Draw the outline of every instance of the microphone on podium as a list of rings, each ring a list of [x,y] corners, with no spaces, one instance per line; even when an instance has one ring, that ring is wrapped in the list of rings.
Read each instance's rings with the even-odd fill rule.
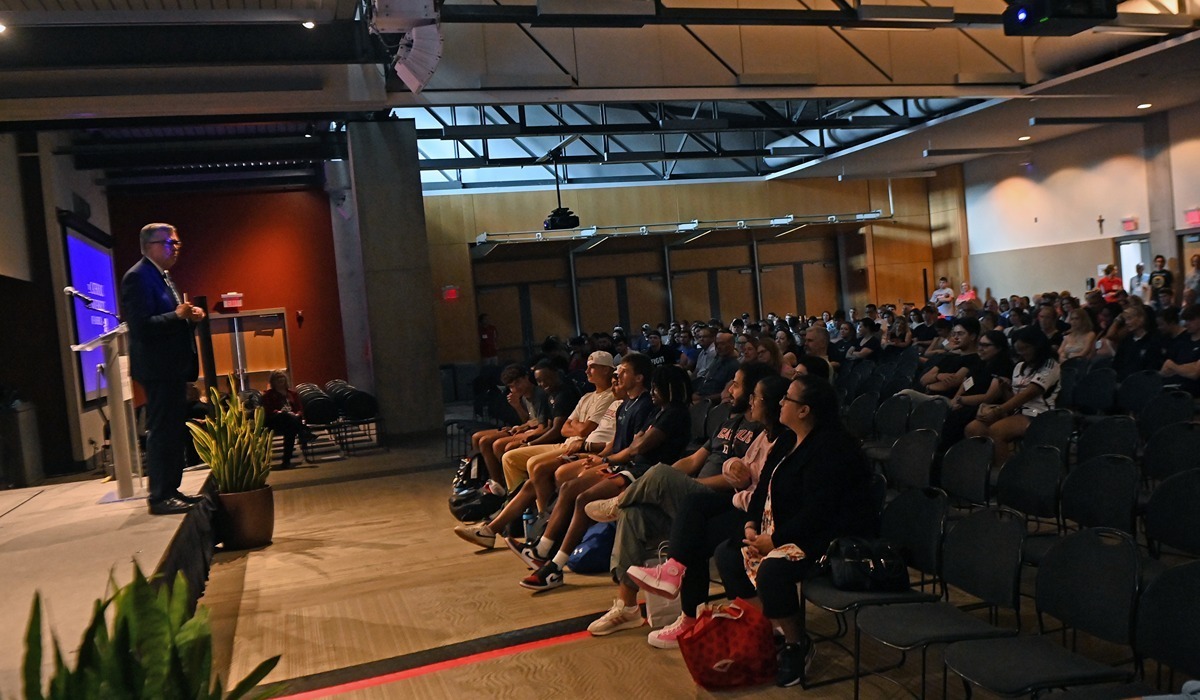
[[[84,294],[76,289],[72,286],[68,286],[63,289],[63,293],[67,296],[71,297],[75,297],[79,299],[89,306],[96,303],[96,300]]]

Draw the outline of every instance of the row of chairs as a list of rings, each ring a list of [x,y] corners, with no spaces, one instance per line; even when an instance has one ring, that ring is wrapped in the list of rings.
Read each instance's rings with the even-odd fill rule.
[[[1043,614],[1050,614],[1063,624],[1108,641],[1133,647],[1136,660],[1147,655],[1193,676],[1200,661],[1199,608],[1193,604],[1200,585],[1200,561],[1165,571],[1144,588],[1137,546],[1128,534],[1108,528],[1085,529],[1056,541],[1045,554],[1037,573],[1035,596],[1040,635],[1021,635],[1021,567],[1027,534],[1023,515],[1009,509],[985,508],[958,520],[951,520],[949,496],[938,488],[905,490],[883,510],[882,534],[899,549],[910,566],[921,575],[922,588],[898,592],[850,592],[837,590],[825,576],[804,583],[805,601],[838,616],[839,632],[850,631],[846,616],[853,616],[856,699],[860,691],[862,636],[903,652],[921,650],[921,697],[925,697],[927,654],[932,645],[947,644],[942,686],[945,695],[947,668],[962,677],[969,697],[973,685],[1008,696],[1027,695],[1051,688],[1130,679],[1144,671],[1140,662],[1128,671],[1075,654],[1047,640]],[[1009,611],[1013,624],[999,626],[999,610]],[[988,608],[987,619],[971,612],[973,606]],[[950,591],[967,604],[951,604]],[[1172,606],[1186,605],[1182,620]]]

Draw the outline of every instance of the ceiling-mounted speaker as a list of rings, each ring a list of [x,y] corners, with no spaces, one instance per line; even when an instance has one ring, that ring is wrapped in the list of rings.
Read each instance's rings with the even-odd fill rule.
[[[394,67],[395,72],[413,93],[419,93],[431,79],[441,59],[443,50],[443,37],[439,25],[434,24],[414,27],[405,34],[397,51]]]

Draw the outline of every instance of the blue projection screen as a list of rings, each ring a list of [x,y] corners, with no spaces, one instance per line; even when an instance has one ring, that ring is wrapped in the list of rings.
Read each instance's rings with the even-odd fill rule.
[[[119,321],[101,311],[117,312],[118,302],[112,250],[73,228],[65,228],[65,236],[70,286],[95,300],[90,310],[81,299],[73,298],[75,325],[75,343],[84,343],[117,327]],[[98,366],[104,364],[103,348],[77,353],[85,402],[95,401],[106,395],[104,377]]]

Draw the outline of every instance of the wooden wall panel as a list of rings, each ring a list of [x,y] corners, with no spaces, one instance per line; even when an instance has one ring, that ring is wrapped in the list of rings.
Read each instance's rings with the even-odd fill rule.
[[[773,312],[781,317],[791,313],[796,313],[797,309],[795,269],[795,265],[780,265],[761,272],[760,277],[763,300],[763,315]],[[756,310],[750,309],[752,316],[756,316]]]
[[[669,320],[668,315],[665,282],[661,276],[653,278],[639,276],[626,278],[626,285],[630,319],[630,324],[636,328],[645,323],[656,325],[661,322]]]
[[[567,261],[559,259],[539,259],[535,264],[525,261],[485,262],[475,264],[475,283],[480,286],[511,284],[525,282],[559,281],[570,278]]]
[[[944,168],[938,171],[938,176],[929,181],[929,206],[933,267],[932,280],[942,275],[952,280],[952,287],[956,289],[959,283],[964,280],[970,281],[969,256],[966,216],[966,209],[962,169],[960,165]]]
[[[555,335],[564,341],[574,335],[574,324],[570,289],[564,284],[539,284],[530,284],[530,304],[532,316],[533,341],[536,346],[548,336]]]
[[[837,182],[836,180],[796,179],[794,180],[775,180],[770,183],[769,206],[776,216],[781,214],[808,215],[824,215],[863,212],[872,209],[866,181],[855,181]]]
[[[706,270],[723,267],[736,266],[749,266],[751,262],[751,253],[747,246],[739,246],[704,248],[684,248],[671,251],[671,271],[700,270]]]
[[[759,260],[762,265],[818,260],[835,260],[837,256],[835,238],[832,233],[818,238],[785,243],[759,243]]]
[[[488,313],[491,323],[497,328],[499,336],[499,354],[502,360],[510,360],[523,359],[525,354],[522,344],[522,324],[518,288],[513,286],[478,289],[476,297],[479,313]],[[476,332],[476,324],[471,324],[470,329],[470,349],[478,357],[478,338]]]
[[[709,293],[709,285],[708,274],[704,271],[693,271],[695,272],[675,273],[672,277],[672,291],[674,303],[674,310],[673,315],[675,319],[685,319],[691,321],[700,320],[707,321],[712,315]]]
[[[930,263],[901,263],[889,265],[876,265],[874,269],[875,277],[875,292],[871,301],[878,304],[890,303],[898,305],[908,301],[919,302],[923,300],[922,269],[929,269]]]
[[[839,306],[837,288],[838,272],[836,263],[810,263],[803,265],[805,300],[804,315],[809,316],[819,316],[824,311],[834,312]]]
[[[720,319],[726,323],[739,316],[743,313],[750,313],[752,317],[756,315],[752,275],[743,273],[738,270],[721,270],[717,272],[720,307]]]
[[[582,329],[585,333],[600,332],[609,332],[619,321],[619,312],[617,306],[616,280],[611,278],[581,281],[578,287],[578,292]]]
[[[651,275],[663,273],[663,264],[661,252],[644,252],[638,253],[604,254],[588,254],[576,256],[576,273],[579,278],[612,277],[630,275]]]

